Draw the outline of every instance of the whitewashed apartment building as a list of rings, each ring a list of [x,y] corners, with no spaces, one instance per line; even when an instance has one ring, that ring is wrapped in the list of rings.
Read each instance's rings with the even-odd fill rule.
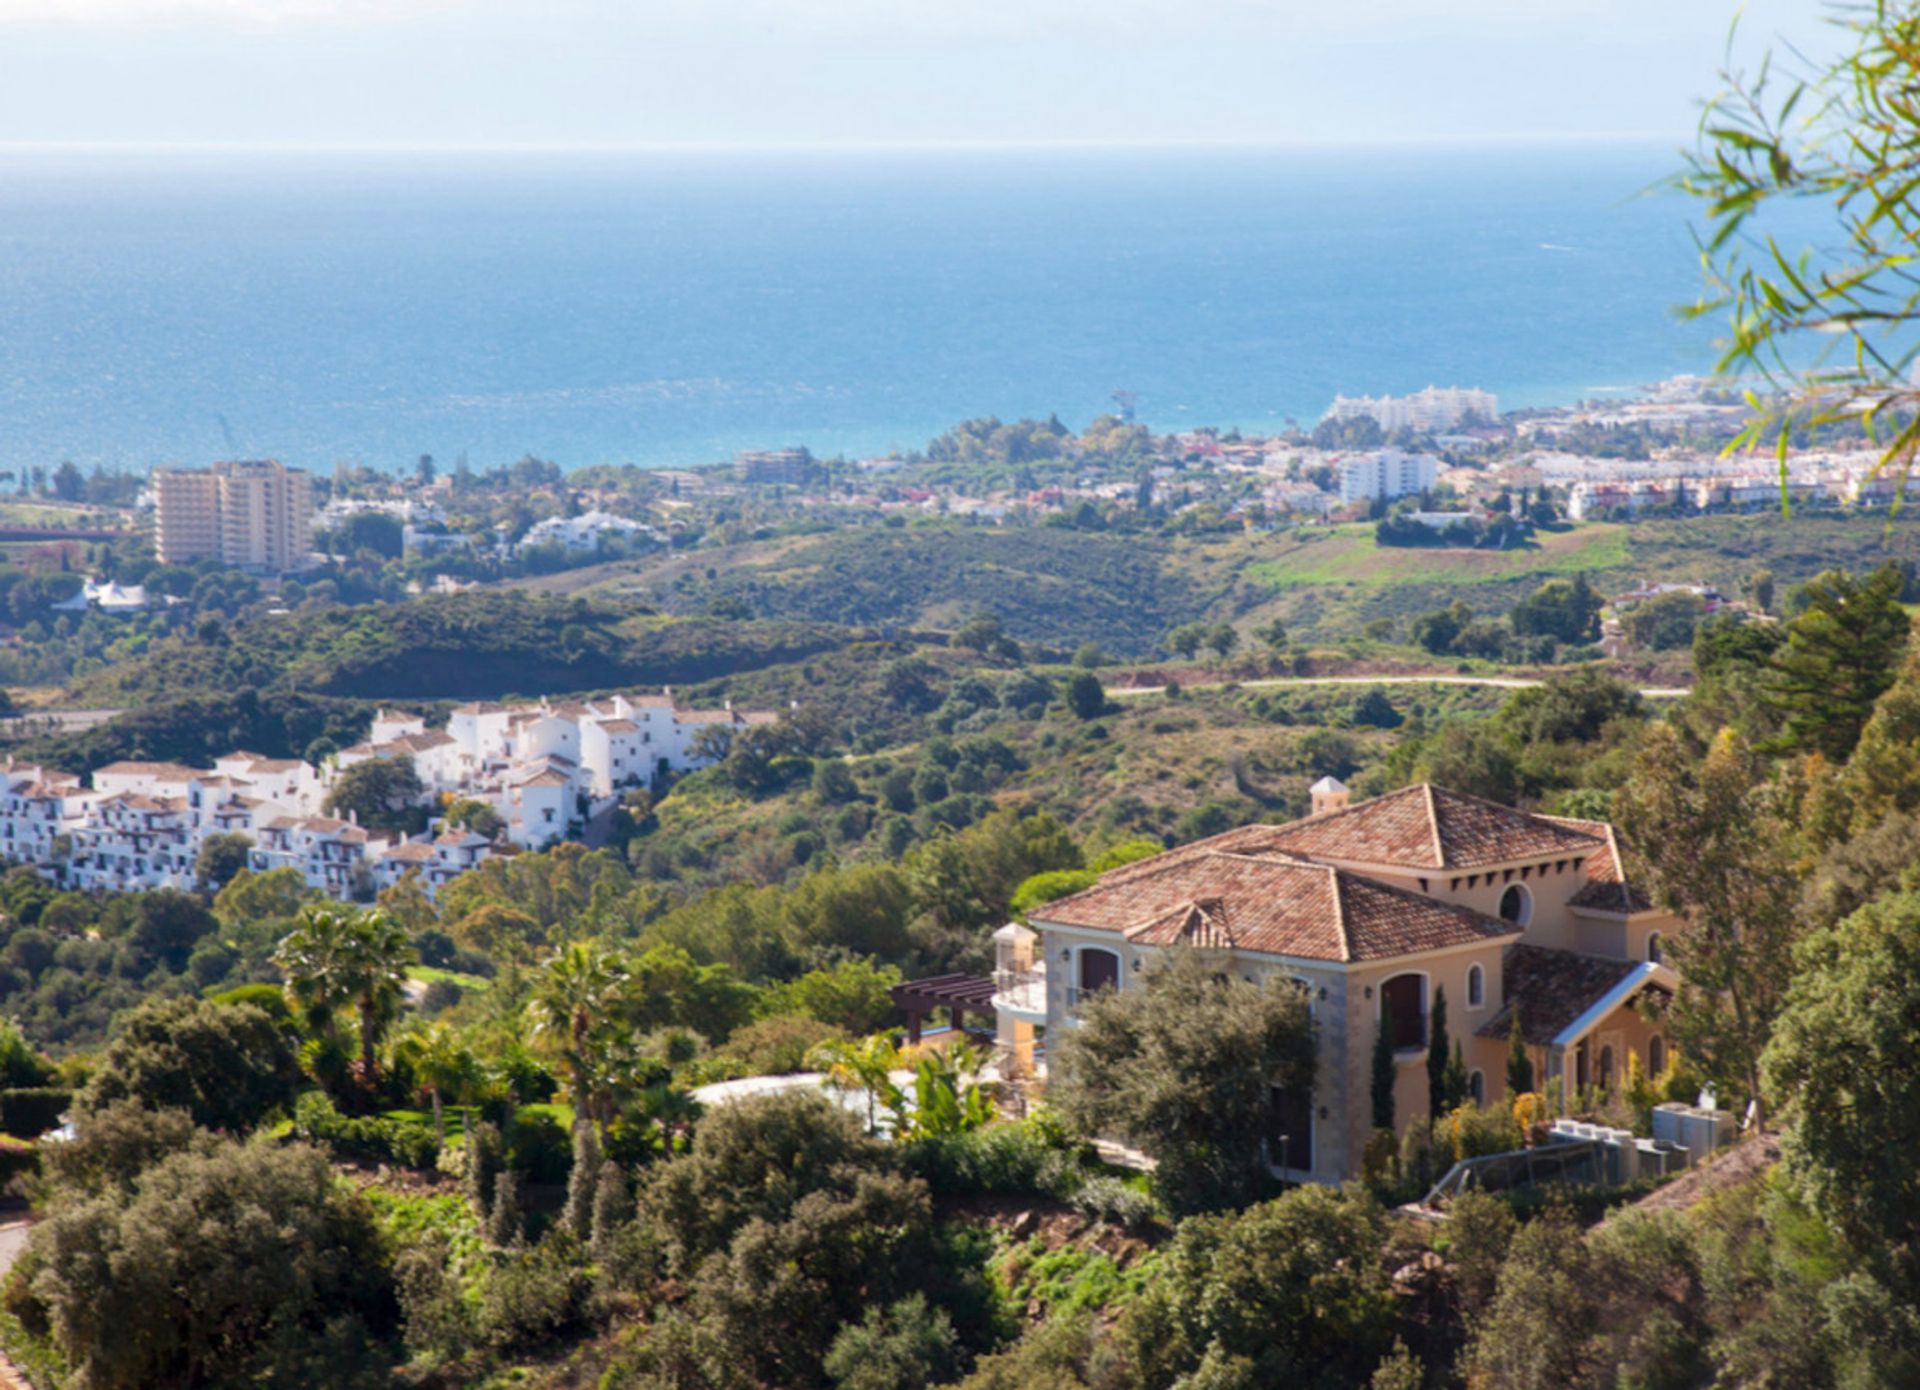
[[[680,709],[667,691],[659,695],[616,695],[589,702],[462,705],[441,729],[429,729],[418,714],[379,710],[367,741],[339,753],[323,767],[241,751],[224,755],[206,770],[168,762],[122,761],[95,770],[90,788],[70,774],[9,762],[0,773],[0,860],[33,866],[65,886],[89,892],[194,886],[196,858],[207,835],[236,832],[252,840],[248,863],[257,872],[293,867],[315,888],[341,899],[364,898],[415,873],[430,894],[493,854],[545,847],[583,834],[590,819],[610,811],[624,790],[648,785],[657,774],[689,772],[708,760],[697,742],[701,730],[717,726],[742,730],[777,721],[773,712]],[[429,807],[471,799],[490,805],[504,821],[503,844],[437,822],[434,832],[410,839],[386,835],[323,813],[329,793],[344,769],[373,758],[411,758]]]

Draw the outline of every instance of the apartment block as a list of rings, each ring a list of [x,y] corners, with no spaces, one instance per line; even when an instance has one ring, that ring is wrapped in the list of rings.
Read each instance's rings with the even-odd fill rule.
[[[173,564],[211,558],[233,567],[276,574],[305,568],[312,551],[312,500],[309,475],[271,460],[216,463],[206,470],[158,470],[153,478],[156,507],[156,555],[162,563]]]
[[[1430,490],[1435,485],[1439,464],[1432,455],[1409,453],[1392,448],[1345,459],[1341,463],[1340,497],[1343,502],[1371,499],[1393,499]]]

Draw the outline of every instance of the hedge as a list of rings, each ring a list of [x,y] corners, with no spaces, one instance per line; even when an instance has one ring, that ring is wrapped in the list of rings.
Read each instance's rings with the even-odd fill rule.
[[[59,1126],[61,1116],[72,1103],[72,1091],[57,1087],[19,1087],[0,1089],[0,1133],[28,1139],[33,1139]]]

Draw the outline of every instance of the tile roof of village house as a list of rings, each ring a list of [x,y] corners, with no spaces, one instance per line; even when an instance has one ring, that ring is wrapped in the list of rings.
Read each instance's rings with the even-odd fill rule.
[[[1287,825],[1267,828],[1265,843],[1274,848],[1311,856],[1436,871],[1469,870],[1555,855],[1588,856],[1600,851],[1606,842],[1588,831],[1430,784],[1419,784]]]
[[[1585,867],[1587,882],[1569,901],[1569,906],[1626,914],[1653,910],[1654,903],[1643,888],[1627,879],[1622,866],[1617,837],[1611,825],[1605,822],[1556,817],[1551,819],[1605,839],[1605,849],[1588,858]]]
[[[249,764],[248,771],[256,773],[268,774],[292,771],[304,766],[300,759],[278,759],[256,758]]]
[[[607,719],[600,722],[599,727],[606,732],[620,734],[638,732],[641,727],[636,723],[627,719]]]
[[[1564,950],[1517,944],[1506,949],[1503,962],[1503,1003],[1493,1016],[1475,1030],[1479,1037],[1506,1039],[1514,1009],[1520,1011],[1523,1037],[1530,1045],[1549,1046],[1558,1035],[1642,965],[1630,959],[1595,956]]]
[[[1225,946],[1260,953],[1342,962],[1375,960],[1518,936],[1520,928],[1464,908],[1329,866],[1283,855],[1234,853],[1210,847],[1198,853],[1157,856],[1109,876],[1091,888],[1036,909],[1032,917],[1051,926],[1113,931],[1138,944]]]
[[[109,763],[95,770],[96,785],[99,775],[136,775],[152,777],[159,780],[184,781],[202,775],[202,770],[191,768],[177,763],[124,760]]]

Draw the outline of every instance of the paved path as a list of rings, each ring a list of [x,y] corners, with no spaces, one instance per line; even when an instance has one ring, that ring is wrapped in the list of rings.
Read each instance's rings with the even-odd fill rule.
[[[1538,687],[1546,684],[1545,680],[1532,678],[1444,674],[1393,674],[1362,676],[1287,677],[1211,680],[1182,686],[1187,690],[1217,689],[1229,685],[1246,688],[1306,687],[1312,686],[1435,685],[1468,686],[1515,690]],[[1106,692],[1109,697],[1118,699],[1165,692],[1165,685],[1148,686],[1110,686]],[[1689,687],[1643,687],[1638,691],[1643,697],[1652,699],[1681,698],[1691,693]]]

